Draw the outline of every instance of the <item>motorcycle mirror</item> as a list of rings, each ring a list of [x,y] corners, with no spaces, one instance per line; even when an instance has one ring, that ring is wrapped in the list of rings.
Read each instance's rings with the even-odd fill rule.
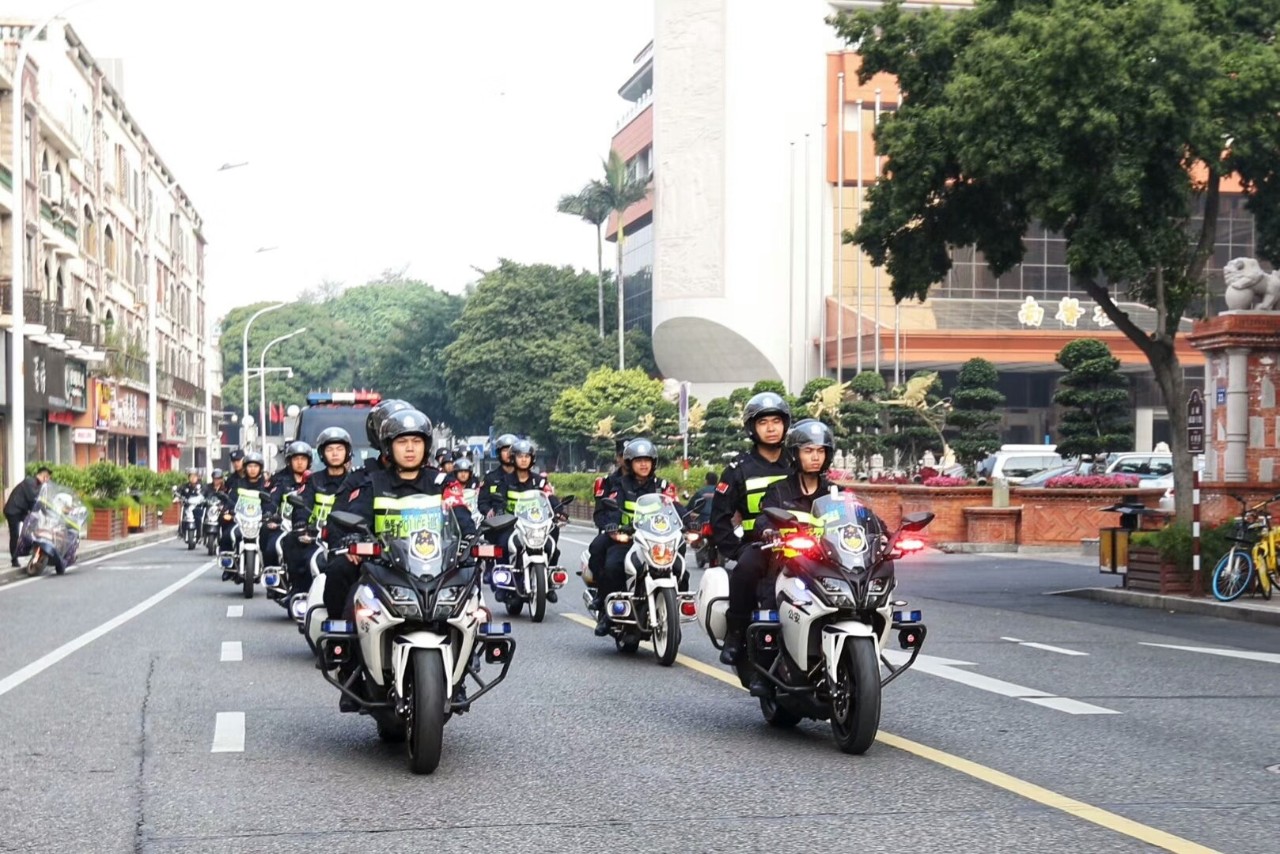
[[[930,524],[935,517],[934,513],[926,511],[909,513],[903,516],[900,528],[901,531],[909,532],[920,531]]]
[[[334,511],[329,514],[328,519],[339,527],[365,534],[369,533],[368,527],[362,518],[356,514],[345,511]]]
[[[789,523],[794,520],[793,514],[779,508],[770,507],[764,508],[762,512],[772,520],[776,522]]]
[[[561,499],[560,504],[561,507],[564,507],[574,502],[575,496],[571,494]]]
[[[287,498],[288,503],[293,506],[302,509],[308,509],[306,503],[298,494],[294,493],[295,494],[289,494]]]

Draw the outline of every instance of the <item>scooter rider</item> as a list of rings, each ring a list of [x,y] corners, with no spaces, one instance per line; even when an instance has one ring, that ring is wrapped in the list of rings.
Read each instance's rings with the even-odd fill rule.
[[[744,409],[744,424],[747,436],[753,443],[752,450],[743,453],[726,468],[717,484],[711,512],[712,541],[722,561],[737,560],[744,544],[755,540],[754,529],[764,495],[770,485],[788,476],[792,470],[783,453],[783,444],[792,419],[789,404],[779,395],[772,392],[762,392],[751,397]],[[744,633],[750,617],[750,603],[741,611],[734,611],[731,603],[727,616],[726,639],[720,657],[722,663],[734,665],[741,650]],[[740,520],[744,534],[740,539],[734,532],[735,518]]]
[[[596,577],[599,613],[595,634],[602,637],[609,633],[609,619],[604,605],[609,594],[622,592],[626,585],[625,560],[630,544],[620,539],[620,528],[630,524],[637,499],[643,495],[660,493],[674,500],[676,496],[676,486],[665,479],[654,477],[657,459],[657,447],[647,438],[636,438],[629,441],[623,451],[624,474],[616,481],[616,488],[607,496],[615,506],[607,507],[607,515],[603,518],[605,535],[611,540],[606,553],[602,572]],[[681,516],[685,515],[684,508],[677,502],[676,507]]]
[[[806,516],[816,498],[829,493],[831,486],[826,474],[832,463],[835,450],[834,434],[828,426],[814,419],[805,419],[796,423],[788,432],[783,453],[790,463],[791,473],[785,478],[770,484],[760,504],[760,509],[774,507]],[[772,552],[764,546],[785,534],[763,513],[755,522],[754,530],[759,540],[744,547],[730,576],[729,604],[726,616],[727,623],[726,650],[730,641],[729,633],[735,633],[735,657],[741,654],[742,635],[758,602],[760,582],[777,567]],[[754,697],[768,696],[770,690],[764,677],[755,672],[752,677],[749,690]]]
[[[210,483],[204,486],[203,494],[207,498],[216,493],[222,493],[225,489],[225,479],[223,470],[219,467],[212,470],[210,477]]]
[[[270,493],[268,482],[262,473],[264,466],[263,457],[259,452],[246,452],[243,458],[243,473],[235,484],[229,484],[225,493],[228,497],[222,519],[219,540],[224,581],[233,577],[232,567],[237,546],[238,531],[235,526],[233,509],[236,501],[241,496],[257,495],[261,498],[263,516],[275,513],[275,502]]]
[[[187,475],[188,479],[186,483],[176,489],[174,503],[180,503],[191,497],[204,497],[205,489],[201,481],[199,469],[195,468],[187,468]],[[204,511],[204,506],[202,502],[194,508],[193,517],[193,523],[197,532],[202,530]]]
[[[494,496],[499,513],[514,513],[517,502],[516,493],[537,490],[544,492],[550,497],[554,495],[554,490],[546,476],[533,471],[534,447],[530,440],[520,438],[510,447],[513,463],[513,471],[502,478],[498,483]],[[548,557],[551,565],[558,565],[559,553],[558,542],[560,531],[558,525],[551,528],[552,548]],[[514,529],[508,529],[499,536],[498,542],[504,555],[510,555],[509,543]],[[550,603],[558,601],[556,590],[548,589],[546,598]],[[558,502],[550,498],[554,510],[559,517]]]
[[[495,447],[500,466],[486,473],[480,483],[477,503],[479,512],[485,517],[505,512],[506,500],[499,500],[496,495],[500,481],[515,470],[511,449],[518,439],[514,434],[504,433],[496,438]]]
[[[317,543],[303,544],[298,538],[310,528],[313,532],[323,525],[334,506],[339,492],[347,480],[353,445],[350,434],[340,427],[330,427],[321,431],[317,437],[316,450],[325,467],[311,473],[300,496],[305,506],[287,508],[291,513],[292,531],[282,539],[291,593],[302,592],[309,588],[320,548]],[[282,503],[282,512],[287,510]]]
[[[428,454],[432,440],[430,421],[422,412],[410,409],[394,413],[384,420],[380,429],[382,450],[387,460],[387,468],[373,473],[367,484],[352,490],[348,495],[348,512],[358,515],[378,534],[388,530],[392,519],[400,514],[399,500],[416,495],[447,495],[447,475],[427,466]],[[351,589],[359,575],[360,557],[348,554],[330,557],[323,570],[326,575],[324,603],[330,615],[345,614],[349,603]],[[464,536],[473,535],[476,529],[470,513],[462,502],[447,501]]]
[[[303,493],[308,482],[313,453],[310,445],[298,439],[286,446],[285,455],[287,468],[277,473],[272,481],[271,493],[281,515],[280,527],[263,530],[263,544],[264,566],[283,566],[286,559],[284,538],[291,528],[283,522],[291,517],[292,508],[287,499],[289,495]]]

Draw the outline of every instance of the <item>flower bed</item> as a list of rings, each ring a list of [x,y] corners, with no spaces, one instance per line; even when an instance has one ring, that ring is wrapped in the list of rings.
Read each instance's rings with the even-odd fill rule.
[[[1089,490],[1112,489],[1129,489],[1138,487],[1141,479],[1135,475],[1127,474],[1117,474],[1115,475],[1065,475],[1051,478],[1045,482],[1045,488],[1052,489],[1085,489]]]

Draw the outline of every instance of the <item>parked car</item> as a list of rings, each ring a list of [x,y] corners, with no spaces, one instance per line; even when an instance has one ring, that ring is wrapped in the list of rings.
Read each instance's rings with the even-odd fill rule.
[[[1026,488],[1032,487],[1043,488],[1051,478],[1076,474],[1078,469],[1078,463],[1073,462],[1040,471],[1022,479],[1018,486]]]
[[[978,465],[975,475],[980,482],[988,482],[995,478],[1002,478],[1012,485],[1020,484],[1024,478],[1051,468],[1064,466],[1064,459],[1055,452],[1055,445],[1005,445]]]
[[[1147,452],[1131,452],[1112,455],[1108,460],[1106,474],[1133,474],[1144,480],[1151,478],[1157,478],[1173,474],[1173,458],[1171,453]]]

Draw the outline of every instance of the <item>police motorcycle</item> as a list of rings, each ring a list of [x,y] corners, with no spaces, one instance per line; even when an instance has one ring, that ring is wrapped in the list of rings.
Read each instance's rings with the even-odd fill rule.
[[[381,739],[390,742],[406,742],[410,769],[415,773],[432,773],[440,762],[444,724],[505,679],[515,647],[508,623],[493,623],[480,591],[481,576],[467,556],[473,555],[471,539],[462,536],[454,516],[439,496],[416,496],[387,530],[375,535],[358,515],[335,510],[326,523],[346,535],[334,554],[354,554],[364,558],[354,590],[354,620],[331,619],[323,606],[323,573],[310,588],[307,630],[313,633],[323,677],[374,719]],[[512,516],[505,515],[482,522],[479,532],[507,530],[516,522]],[[482,663],[501,666],[500,672],[487,681],[481,678]],[[480,689],[468,698],[464,686],[470,678]]]
[[[548,496],[540,489],[508,494],[514,501],[515,527],[508,542],[509,556],[502,555],[500,546],[484,544],[477,547],[480,559],[489,561],[488,575],[497,600],[503,602],[510,616],[518,616],[528,603],[531,621],[538,624],[545,619],[549,591],[563,588],[568,580],[568,573],[562,566],[550,566],[550,558],[556,548],[552,533],[554,528],[566,524],[563,509],[575,499],[572,495],[565,497],[554,510]],[[505,557],[509,557],[509,562],[499,563]]]
[[[219,524],[222,508],[222,503],[217,493],[213,493],[204,498],[204,507],[202,539],[208,556],[213,557],[217,552],[218,544]]]
[[[195,549],[201,536],[196,520],[196,511],[206,503],[203,495],[199,494],[182,497],[178,495],[178,487],[173,487],[174,503],[182,504],[178,535],[185,542],[189,551]]]
[[[902,610],[908,603],[890,600],[896,586],[892,561],[922,547],[920,540],[903,535],[923,530],[935,516],[929,512],[906,514],[899,529],[888,535],[852,493],[833,490],[832,494],[816,498],[808,515],[768,507],[763,512],[779,527],[780,537],[764,544],[779,557],[780,568],[769,607],[754,612],[745,636],[744,654],[735,668],[745,688],[756,674],[763,675],[770,694],[759,699],[763,716],[770,725],[789,729],[805,718],[830,721],[836,743],[844,753],[861,754],[870,747],[878,731],[882,688],[914,663],[927,633],[919,610]],[[716,649],[723,648],[729,592],[728,573],[721,567],[710,567],[704,572],[697,598],[705,629]],[[911,652],[905,662],[895,668],[882,654],[895,630],[900,647]],[[881,663],[889,672],[881,676]]]
[[[34,507],[21,524],[17,555],[27,557],[25,571],[30,576],[41,575],[51,564],[56,574],[60,575],[75,562],[80,538],[88,521],[88,510],[71,489],[51,482],[41,484]]]
[[[220,495],[222,507],[221,519],[234,522],[233,537],[235,551],[221,555],[221,564],[224,571],[231,573],[232,580],[241,585],[244,598],[253,598],[255,584],[262,579],[263,565],[259,538],[264,519],[262,500],[260,493],[244,491],[233,495]]]
[[[318,579],[321,575],[320,568],[327,560],[328,552],[326,544],[322,536],[322,528],[333,505],[335,496],[329,495],[317,495],[318,507],[309,507],[298,493],[293,493],[286,497],[288,504],[294,507],[310,510],[312,514],[304,527],[298,533],[298,542],[304,546],[317,546],[310,556],[312,579]],[[286,586],[284,597],[276,600],[285,607],[290,616],[295,622],[300,633],[306,634],[306,622],[310,592],[299,592],[289,595],[287,589],[287,578],[281,580]],[[309,636],[307,641],[315,652],[314,644]],[[323,588],[321,587],[318,601],[322,601]]]
[[[687,532],[672,498],[659,493],[651,493],[637,498],[630,523],[617,531],[621,541],[631,543],[624,559],[626,586],[623,592],[610,594],[600,604],[608,618],[610,633],[620,651],[634,654],[642,641],[651,640],[659,665],[669,666],[675,662],[681,638],[681,623],[697,619],[695,594],[686,590],[688,577],[682,547],[698,541],[697,532]],[[589,614],[598,620],[600,612],[593,606],[597,598],[595,584],[584,554],[582,577],[588,588],[583,597]]]

